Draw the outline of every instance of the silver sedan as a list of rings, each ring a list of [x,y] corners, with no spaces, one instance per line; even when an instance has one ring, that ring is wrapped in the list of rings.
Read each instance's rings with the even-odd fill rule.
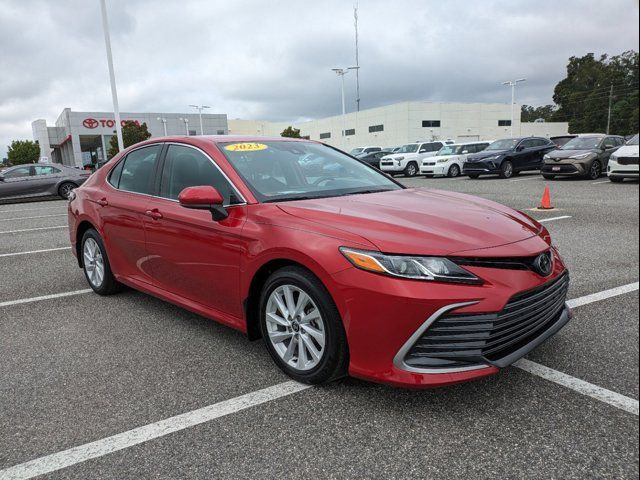
[[[13,201],[32,198],[58,196],[67,199],[71,191],[79,186],[87,180],[91,173],[77,168],[56,164],[27,164],[7,168],[0,171],[0,202]]]

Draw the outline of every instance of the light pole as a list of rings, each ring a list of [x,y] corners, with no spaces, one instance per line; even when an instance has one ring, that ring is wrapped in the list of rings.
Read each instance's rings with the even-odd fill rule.
[[[203,127],[202,114],[202,110],[210,108],[209,106],[205,105],[188,105],[198,110],[199,116],[201,135],[204,135]]]
[[[108,23],[105,0],[100,0],[101,6],[102,19],[106,50],[107,59],[110,78],[110,82],[114,112],[115,125],[119,151],[123,151],[124,147],[118,101],[113,63],[112,57],[110,37]]]
[[[357,66],[353,67],[343,68],[335,68],[331,69],[341,78],[341,88],[342,110],[342,143],[343,147],[345,146],[346,124],[346,115],[345,92],[345,82],[344,77],[348,72],[350,70],[357,70],[360,68]]]
[[[167,134],[167,119],[163,117],[157,117],[157,120],[162,122],[163,124],[164,135],[166,138]]]
[[[180,118],[180,120],[184,122],[185,126],[186,135],[189,136],[188,122],[189,122],[188,118]]]
[[[511,126],[511,132],[510,134],[513,139],[514,112],[515,100],[515,89],[518,83],[525,82],[526,78],[518,79],[511,81],[506,81],[501,84],[503,85],[512,87],[511,88],[511,123],[510,128]]]

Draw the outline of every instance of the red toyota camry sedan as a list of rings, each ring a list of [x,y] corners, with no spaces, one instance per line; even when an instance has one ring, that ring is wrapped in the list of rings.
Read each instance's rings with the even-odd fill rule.
[[[402,386],[429,387],[456,383],[492,374],[520,358],[562,328],[572,316],[566,302],[569,274],[545,227],[526,215],[487,200],[450,192],[405,187],[365,163],[324,144],[304,140],[218,136],[156,138],[136,145],[117,155],[71,195],[68,212],[72,248],[92,290],[101,295],[114,294],[124,284],[245,332],[250,339],[262,338],[275,364],[297,381],[318,384],[346,375]]]

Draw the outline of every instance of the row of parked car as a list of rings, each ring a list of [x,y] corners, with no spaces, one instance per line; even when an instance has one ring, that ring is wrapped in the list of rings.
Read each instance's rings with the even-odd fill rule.
[[[484,175],[497,175],[503,178],[510,178],[524,171],[540,171],[545,179],[568,176],[597,179],[605,172],[613,182],[620,182],[627,178],[638,178],[638,134],[626,141],[622,136],[593,133],[548,138],[536,137],[509,138],[495,141],[481,141],[461,143],[448,142],[416,142],[389,150],[373,146],[356,148],[350,153],[363,161],[391,175],[402,174],[409,177],[418,175],[450,177],[467,176],[474,179]]]

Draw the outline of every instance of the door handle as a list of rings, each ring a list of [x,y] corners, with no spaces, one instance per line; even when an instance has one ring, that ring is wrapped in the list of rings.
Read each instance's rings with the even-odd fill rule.
[[[106,198],[103,198],[97,201],[97,202],[100,206],[104,207],[108,205],[108,202]]]
[[[156,209],[152,209],[154,210],[147,210],[145,213],[146,216],[150,217],[155,220],[159,220],[163,218],[163,215]]]

